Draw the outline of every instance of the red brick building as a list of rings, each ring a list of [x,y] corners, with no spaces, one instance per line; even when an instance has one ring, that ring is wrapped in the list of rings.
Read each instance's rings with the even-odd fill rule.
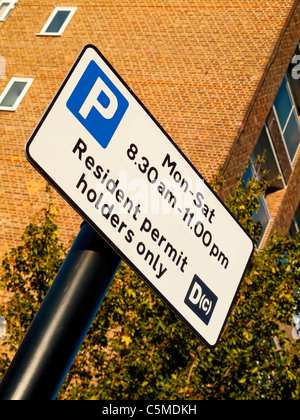
[[[45,190],[46,182],[27,162],[24,153],[24,145],[83,46],[90,43],[97,47],[201,173],[209,181],[220,168],[225,178],[224,195],[228,194],[237,177],[245,172],[252,154],[264,148],[270,151],[267,161],[271,173],[282,174],[282,181],[274,184],[262,202],[260,215],[265,225],[264,242],[272,230],[288,231],[296,212],[300,198],[300,164],[298,150],[300,131],[298,116],[300,101],[296,56],[300,34],[300,2],[296,0],[141,0],[60,0],[0,0],[0,256],[19,243],[21,234],[33,215],[50,200]],[[66,242],[78,232],[81,219],[54,191],[52,198],[60,210],[59,225],[62,239]]]

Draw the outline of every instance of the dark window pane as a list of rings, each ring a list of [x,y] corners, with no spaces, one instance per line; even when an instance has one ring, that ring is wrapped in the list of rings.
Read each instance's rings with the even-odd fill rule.
[[[264,127],[257,143],[253,152],[254,160],[255,162],[259,156],[261,157],[265,156],[265,161],[261,165],[261,170],[266,172],[266,179],[272,182],[271,187],[276,188],[284,188],[284,184],[282,179],[274,181],[275,178],[279,175],[281,175],[280,168],[271,145],[267,132],[265,127]]]
[[[242,178],[246,185],[250,180],[250,179],[254,177],[254,173],[252,160],[250,160],[249,164]]]
[[[274,103],[276,110],[280,123],[282,130],[283,130],[287,121],[287,120],[292,108],[292,106],[288,92],[287,88],[286,81],[284,80],[281,86],[277,95]]]
[[[297,123],[296,118],[294,114],[292,114],[285,131],[284,136],[287,147],[291,160],[293,160],[297,150],[300,140],[300,136],[299,127]]]
[[[70,11],[58,11],[48,27],[45,32],[48,33],[58,33],[63,25],[65,21],[70,13]]]
[[[21,94],[27,83],[28,82],[14,82],[10,89],[9,90],[0,104],[0,106],[13,107],[19,96]]]

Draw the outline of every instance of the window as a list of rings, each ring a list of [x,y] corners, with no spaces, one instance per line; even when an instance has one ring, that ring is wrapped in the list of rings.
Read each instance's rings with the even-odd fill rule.
[[[270,133],[266,124],[265,124],[258,141],[256,145],[252,157],[252,161],[256,162],[259,156],[260,158],[264,157],[264,161],[261,165],[261,170],[266,172],[266,179],[270,181],[271,185],[267,193],[267,194],[275,190],[281,189],[286,186],[279,162],[276,153],[271,137]],[[279,177],[281,179],[275,179]]]
[[[4,1],[6,0],[0,0],[0,21],[5,21],[6,19],[17,2],[17,0],[10,0]]]
[[[16,78],[12,78],[5,89],[0,97],[0,111],[15,111],[25,95],[34,79]]]
[[[258,248],[259,248],[267,231],[270,221],[271,223],[271,218],[265,198],[262,195],[258,197],[259,205],[260,205],[258,210],[257,213],[253,213],[252,217],[254,222],[260,222],[262,227],[260,234],[260,239],[257,244]]]
[[[285,188],[286,185],[276,153],[269,130],[266,124],[265,124],[255,147],[247,168],[243,176],[243,181],[247,184],[251,178],[259,180],[262,178],[262,172],[265,171],[265,178],[271,182],[271,184],[265,192],[266,196],[277,190]],[[258,197],[259,204],[259,208],[257,212],[252,214],[252,218],[255,223],[260,222],[262,227],[259,240],[257,244],[258,249],[261,244],[267,231],[269,225],[271,221],[271,217],[265,197],[262,195]],[[264,158],[259,168],[255,167],[259,157]]]
[[[264,196],[260,195],[258,198],[259,204],[259,208],[257,212],[252,214],[252,218],[255,223],[260,222],[262,228],[260,233],[260,237],[256,245],[258,249],[262,243],[270,222],[271,222],[271,216],[269,212],[267,204]],[[256,171],[254,164],[254,156],[250,160],[249,164],[243,176],[243,180],[246,184],[251,178],[255,179],[259,179],[259,175]]]
[[[53,12],[42,30],[38,35],[51,36],[60,36],[63,32],[67,26],[75,12],[77,8],[75,7],[57,7]]]
[[[260,222],[261,228],[260,237],[256,245],[258,249],[261,245],[268,228],[271,221],[271,216],[264,196],[262,195],[258,196],[259,207],[256,213],[252,212],[252,218],[254,223]],[[251,158],[248,166],[243,176],[243,180],[246,184],[252,179],[259,179],[260,177],[259,173],[257,173],[254,163],[255,162],[254,153]]]
[[[289,85],[288,78],[285,76],[281,86],[275,100],[274,105],[275,110],[278,120],[281,131],[291,163],[293,162],[295,156],[299,146],[300,142],[300,129],[298,116],[295,104],[291,90]]]

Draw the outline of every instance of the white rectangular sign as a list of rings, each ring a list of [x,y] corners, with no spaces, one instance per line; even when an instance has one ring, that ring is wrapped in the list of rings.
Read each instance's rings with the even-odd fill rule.
[[[253,250],[253,242],[196,170],[95,47],[88,44],[82,51],[26,145],[27,158],[63,196],[175,312],[209,348],[214,348],[217,344]]]

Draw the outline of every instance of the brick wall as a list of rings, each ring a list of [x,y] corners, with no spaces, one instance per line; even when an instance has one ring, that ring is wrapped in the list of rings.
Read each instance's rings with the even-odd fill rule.
[[[54,192],[49,196],[45,191],[46,183],[27,162],[24,156],[24,145],[84,44],[93,43],[100,50],[202,174],[209,181],[221,166],[226,177],[224,195],[228,194],[236,176],[243,173],[300,37],[299,2],[292,0],[213,0],[108,0],[104,2],[89,0],[19,0],[7,20],[0,23],[0,94],[12,77],[34,77],[34,81],[16,112],[0,112],[0,257],[20,242],[20,236],[37,211],[51,200],[60,210],[58,220],[62,240],[67,244],[72,236],[77,234],[82,219]],[[267,198],[273,217],[273,227],[287,229],[299,201],[300,162],[298,158],[287,188]],[[37,36],[56,6],[77,6],[77,11],[61,37],[47,37]]]
[[[257,141],[264,124],[269,119],[269,126],[273,115],[269,116],[275,98],[294,53],[300,38],[300,6],[298,1],[297,6],[282,32],[281,36],[277,40],[274,50],[267,65],[259,86],[253,98],[251,106],[246,114],[232,148],[231,152],[227,157],[223,170],[227,174],[228,186],[235,182],[235,176],[243,173],[245,161],[249,160],[253,149]],[[276,141],[276,134],[274,138]]]
[[[26,141],[82,47],[89,42],[96,45],[205,177],[208,181],[226,161],[229,155],[234,153],[226,172],[239,173],[245,165],[292,54],[299,36],[298,10],[285,32],[278,51],[274,52],[294,4],[294,0],[254,1],[231,1],[227,0],[209,1],[194,0],[128,1],[70,1],[20,0],[5,22],[0,22],[0,55],[5,58],[5,78],[0,78],[0,93],[12,76],[34,77],[33,84],[16,112],[0,112],[0,230],[0,255],[18,243],[21,234],[34,213],[49,201],[43,180],[26,161],[23,150]],[[78,8],[62,37],[37,37],[55,6],[78,6]],[[60,208],[59,223],[63,240],[67,241],[71,234],[76,234],[80,223],[79,217],[54,192],[54,201]],[[241,128],[245,122],[245,114],[249,117],[242,133]],[[273,61],[266,78],[266,66]],[[254,106],[253,95],[258,93]],[[250,116],[246,113],[252,104]]]
[[[233,145],[230,153],[227,158],[223,169],[227,182],[223,193],[225,197],[231,190],[232,185],[234,185],[236,177],[242,175],[244,171],[244,163],[249,160],[253,149],[257,141],[265,122],[269,127],[281,166],[287,181],[287,187],[283,190],[270,194],[267,198],[267,202],[271,215],[272,219],[269,230],[269,234],[265,239],[265,244],[272,231],[283,233],[287,232],[298,205],[300,198],[300,191],[299,187],[300,179],[300,162],[298,157],[294,160],[292,173],[286,158],[286,152],[280,149],[282,142],[279,141],[276,123],[273,125],[274,119],[272,107],[275,98],[295,51],[300,38],[300,6],[299,2],[295,2],[294,7],[278,39],[273,52],[267,65],[259,86],[253,98],[251,105]]]

